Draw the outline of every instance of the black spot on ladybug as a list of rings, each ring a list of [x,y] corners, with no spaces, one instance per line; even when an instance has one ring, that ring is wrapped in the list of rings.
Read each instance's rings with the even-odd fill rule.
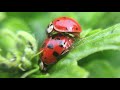
[[[66,17],[62,17],[65,19],[66,19]]]
[[[63,47],[63,45],[61,44],[58,46]]]
[[[55,50],[53,53],[53,56],[58,57],[59,55]]]
[[[59,46],[62,47],[63,47],[63,44],[65,44],[61,41],[60,40]]]
[[[46,58],[47,57],[43,58],[46,59]]]
[[[50,49],[53,49],[53,44],[49,44],[47,47]]]
[[[75,29],[78,30],[77,26]]]

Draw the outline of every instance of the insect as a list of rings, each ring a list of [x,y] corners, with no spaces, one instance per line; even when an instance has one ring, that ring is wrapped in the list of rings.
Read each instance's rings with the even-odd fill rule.
[[[79,37],[80,33],[81,32],[82,32],[81,26],[80,26],[78,22],[71,18],[67,17],[60,17],[55,19],[48,25],[47,30],[47,32],[48,36],[52,36],[52,35],[60,33],[69,35],[73,37]]]
[[[41,61],[40,66],[42,70],[46,71],[46,66],[49,65],[53,64],[57,62],[59,57],[62,55],[63,55],[69,51],[72,46],[72,45],[74,41],[74,39],[68,36],[65,36],[61,34],[58,34],[52,37],[47,38],[44,42],[42,48],[41,47],[40,52],[42,50],[41,56],[40,57]]]

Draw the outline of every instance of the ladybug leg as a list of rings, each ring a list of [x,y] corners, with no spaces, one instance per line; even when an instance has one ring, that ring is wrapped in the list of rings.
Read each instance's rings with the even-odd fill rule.
[[[65,50],[64,53],[63,51],[61,55],[63,55],[69,51],[70,50]]]
[[[70,36],[74,38],[75,36],[72,34],[67,34]]]
[[[78,38],[80,38],[80,33],[74,33],[74,35]]]
[[[73,49],[74,47],[75,46],[71,46],[70,49]]]

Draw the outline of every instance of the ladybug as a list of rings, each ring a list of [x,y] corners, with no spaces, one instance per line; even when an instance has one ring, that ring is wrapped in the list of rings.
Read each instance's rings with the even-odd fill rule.
[[[59,57],[62,55],[63,55],[69,51],[73,44],[74,40],[74,39],[67,36],[65,36],[61,34],[57,34],[57,35],[47,38],[44,42],[41,49],[39,50],[43,52],[41,53],[40,57],[41,61],[40,66],[43,71],[46,71],[46,66],[53,64],[57,62]]]
[[[57,34],[63,32],[61,33],[67,34],[73,37],[79,37],[80,33],[81,32],[82,32],[81,26],[80,26],[78,22],[71,18],[67,17],[60,17],[55,19],[48,25],[47,30],[48,37],[49,36],[53,36],[51,35]]]

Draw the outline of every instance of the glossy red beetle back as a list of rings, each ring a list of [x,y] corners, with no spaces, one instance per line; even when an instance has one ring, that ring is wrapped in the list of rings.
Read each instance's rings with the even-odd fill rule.
[[[73,39],[65,36],[60,36],[58,35],[53,38],[52,37],[48,38],[45,40],[43,45],[41,49],[39,50],[43,50],[42,54],[41,55],[41,59],[43,63],[47,65],[52,64],[56,62],[57,62],[57,58],[63,54],[65,52],[69,50],[72,45],[74,41]]]
[[[78,22],[71,18],[67,17],[61,17],[57,18],[54,20],[53,21],[54,28],[56,31],[63,32],[78,32],[78,33],[82,32],[82,30]]]

